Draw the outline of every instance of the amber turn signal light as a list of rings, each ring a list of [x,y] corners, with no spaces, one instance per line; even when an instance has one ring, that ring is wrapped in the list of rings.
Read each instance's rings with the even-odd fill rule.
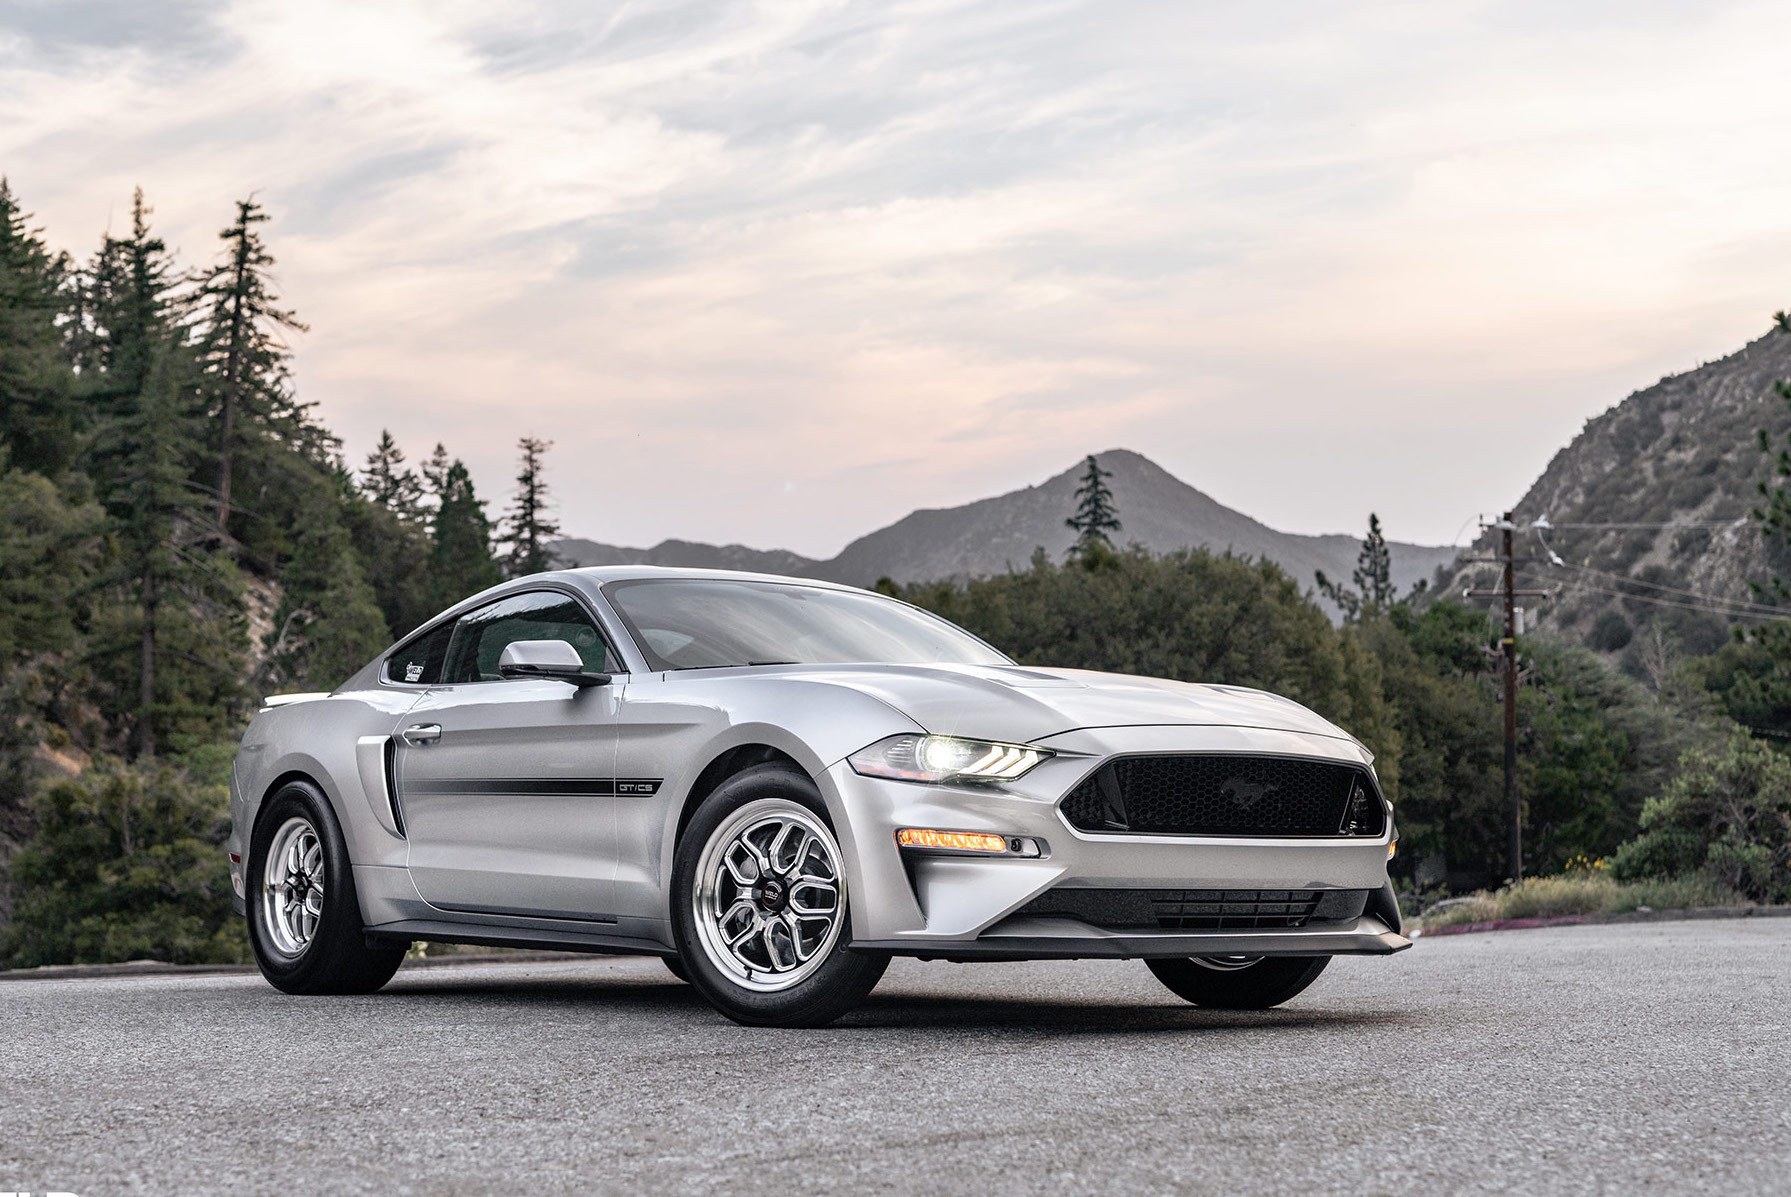
[[[1006,837],[990,833],[976,832],[954,832],[925,829],[903,828],[896,833],[897,842],[901,847],[940,850],[967,851],[1004,855],[1009,849]]]
[[[1034,858],[1044,856],[1047,850],[1044,841],[1034,837],[1009,837],[987,832],[964,832],[933,829],[904,828],[896,831],[896,841],[901,848],[914,850]]]

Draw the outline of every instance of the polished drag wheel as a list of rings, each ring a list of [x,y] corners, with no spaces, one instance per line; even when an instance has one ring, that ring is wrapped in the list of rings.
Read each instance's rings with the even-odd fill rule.
[[[1320,975],[1331,959],[1327,956],[1289,957],[1230,956],[1146,960],[1148,968],[1165,986],[1189,1002],[1207,1008],[1260,1010],[1280,1005],[1303,991]]]
[[[310,784],[296,780],[280,787],[263,806],[252,836],[245,877],[252,879],[247,921],[250,941],[258,967],[273,986],[292,994],[370,993],[386,984],[403,960],[405,944],[368,945],[344,840],[330,803]]]
[[[293,959],[303,954],[314,938],[323,910],[325,874],[322,845],[312,824],[302,816],[288,819],[275,834],[267,853],[260,896],[261,913],[271,948],[283,956]]]
[[[736,983],[759,992],[775,992],[799,984],[821,965],[840,934],[844,914],[836,846],[831,832],[809,810],[787,800],[767,799],[737,811],[707,843],[697,870],[695,902],[697,927],[706,955]]]
[[[728,1016],[753,1025],[815,1026],[831,1021],[864,997],[885,969],[888,957],[849,950],[848,898],[839,845],[826,819],[819,794],[807,777],[779,764],[750,769],[723,783],[700,807],[679,845],[674,877],[674,917],[681,962],[692,984]]]

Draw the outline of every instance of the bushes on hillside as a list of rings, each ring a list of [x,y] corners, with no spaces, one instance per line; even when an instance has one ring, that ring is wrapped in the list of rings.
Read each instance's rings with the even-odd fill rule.
[[[163,760],[129,765],[107,759],[79,777],[45,785],[33,803],[37,834],[15,851],[10,862],[15,906],[4,944],[5,962],[14,967],[152,958],[178,964],[245,959],[241,922],[232,913],[228,867],[222,847],[228,823],[227,788],[206,782]]]
[[[1620,878],[1702,876],[1761,901],[1791,901],[1791,759],[1738,732],[1717,749],[1694,749],[1681,758],[1678,774],[1641,810],[1641,833],[1618,850],[1611,869]]]

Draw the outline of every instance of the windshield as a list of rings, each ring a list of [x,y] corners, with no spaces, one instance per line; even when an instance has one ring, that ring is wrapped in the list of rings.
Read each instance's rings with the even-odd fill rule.
[[[908,605],[875,595],[794,584],[725,579],[643,579],[612,583],[604,589],[655,671],[767,664],[876,663],[907,664],[1011,664],[1009,660],[955,626]]]

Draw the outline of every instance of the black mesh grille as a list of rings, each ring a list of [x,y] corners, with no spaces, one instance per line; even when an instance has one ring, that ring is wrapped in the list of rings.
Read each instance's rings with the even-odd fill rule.
[[[1158,925],[1166,929],[1194,929],[1297,928],[1303,926],[1312,915],[1321,895],[1316,891],[1222,890],[1151,891],[1150,897]]]
[[[1077,786],[1061,803],[1065,816],[1078,829],[1094,833],[1259,836],[1378,836],[1384,832],[1385,811],[1367,771],[1352,765],[1303,758],[1193,754],[1122,758],[1110,761]]]
[[[1148,929],[1196,931],[1258,929],[1299,929],[1311,923],[1328,924],[1345,922],[1361,917],[1370,892],[1365,890],[1109,889],[1068,887],[1047,890],[1014,913],[1017,918],[1067,917],[1108,929]]]

